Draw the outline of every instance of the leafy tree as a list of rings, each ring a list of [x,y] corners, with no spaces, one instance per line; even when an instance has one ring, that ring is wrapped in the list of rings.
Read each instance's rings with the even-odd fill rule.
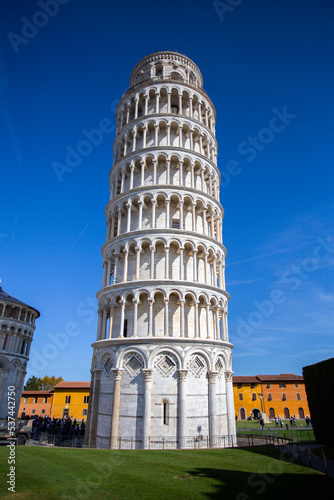
[[[31,376],[27,381],[24,387],[24,390],[29,391],[31,391],[42,390],[42,386],[41,379],[36,377],[37,376]]]
[[[60,382],[63,381],[63,377],[57,377],[57,378],[53,375],[50,377],[46,375],[42,378],[38,378],[35,376],[30,377],[27,381],[26,385],[24,386],[24,390],[32,391],[41,390],[52,390],[55,385]]]
[[[57,377],[57,378],[53,375],[50,377],[46,375],[41,379],[42,390],[52,390],[55,385],[60,382],[64,380],[63,379],[62,377]]]

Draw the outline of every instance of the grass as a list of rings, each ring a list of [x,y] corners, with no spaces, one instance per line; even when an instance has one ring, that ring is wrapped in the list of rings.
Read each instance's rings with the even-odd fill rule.
[[[249,421],[246,420],[242,421],[237,420],[236,422],[236,426],[237,430],[240,429],[248,429],[253,428],[251,429],[259,428],[260,426],[257,420],[253,420]],[[297,428],[306,429],[312,429],[311,427],[307,427],[305,421],[303,420],[296,420],[296,422]],[[268,427],[272,428],[276,428],[275,421],[271,419],[270,423],[266,423],[265,426]],[[286,420],[282,420],[284,428],[285,428],[287,423],[290,427],[290,421],[291,420],[287,419]]]
[[[73,449],[21,446],[16,449],[16,493],[8,492],[5,477],[9,467],[7,461],[9,450],[5,447],[0,447],[0,470],[2,471],[0,485],[0,498],[5,499],[28,500],[39,499],[99,499],[104,498],[120,500],[155,499],[163,500],[212,499],[229,499],[245,500],[259,498],[282,499],[289,491],[289,497],[301,498],[305,500],[317,498],[326,499],[332,498],[333,486],[332,480],[314,470],[290,461],[280,460],[280,452],[271,447],[256,447],[249,449],[186,450],[146,451]]]

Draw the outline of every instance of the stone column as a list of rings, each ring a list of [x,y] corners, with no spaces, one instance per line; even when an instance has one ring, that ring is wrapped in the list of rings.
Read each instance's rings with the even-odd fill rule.
[[[171,113],[171,90],[167,90],[167,113]]]
[[[151,386],[153,374],[153,369],[143,369],[144,379],[144,408],[143,431],[143,449],[150,449],[150,435],[151,413],[151,398],[152,400],[151,391]]]
[[[101,370],[93,370],[94,386],[93,398],[92,407],[92,414],[93,416],[91,424],[91,429],[89,435],[89,447],[95,448],[96,444],[96,435],[98,416],[99,400],[100,390],[100,386]]]
[[[123,282],[126,282],[127,280],[128,262],[128,249],[125,248],[123,251],[124,255],[124,267]]]
[[[110,284],[111,267],[111,258],[108,258],[107,273],[107,278],[106,285],[104,286],[109,286]]]
[[[130,187],[129,185],[130,190],[133,189],[134,172],[135,166],[133,161],[131,162],[130,171]]]
[[[138,221],[138,229],[142,229],[142,210],[144,202],[143,201],[139,201],[138,204],[139,208]]]
[[[183,146],[182,129],[183,131],[182,126],[183,125],[179,126],[179,147],[182,148]]]
[[[152,160],[153,166],[153,185],[156,185],[157,181],[156,183],[156,174],[157,160],[155,159]]]
[[[184,306],[185,302],[184,300],[180,300],[180,337],[184,337]]]
[[[184,202],[182,201],[179,202],[180,218],[180,229],[182,230],[184,227],[184,219],[183,221],[184,217],[183,210]]]
[[[148,127],[145,125],[143,125],[143,143],[142,147],[145,148],[146,148],[146,144],[147,134]]]
[[[117,235],[120,235],[121,234],[121,230],[122,214],[122,210],[121,208],[117,208],[118,216],[118,220]]]
[[[145,184],[145,161],[142,161],[140,162],[141,166],[141,186],[144,186]]]
[[[114,283],[117,283],[117,274],[118,264],[119,256],[116,252],[115,254],[114,269]]]
[[[102,287],[103,289],[106,285],[107,269],[107,263],[105,260],[103,263],[103,272]]]
[[[148,105],[149,95],[145,94],[145,106],[144,111],[145,117],[148,113]]]
[[[210,337],[210,304],[206,304],[206,327],[207,339],[211,338]]]
[[[166,199],[166,218],[165,225],[166,229],[169,229],[170,210],[170,200],[168,199]]]
[[[168,309],[169,300],[170,299],[166,298],[164,300],[164,336],[168,336],[169,331],[168,333],[169,313]]]
[[[152,245],[149,247],[151,252],[150,263],[150,279],[154,279],[154,260],[155,246]]]
[[[192,206],[192,231],[195,232],[196,230],[196,203],[193,203]]]
[[[112,305],[110,306],[109,321],[109,327],[108,338],[110,339],[112,338],[113,322],[113,315],[114,305]]]
[[[112,417],[111,426],[110,445],[110,449],[117,449],[119,433],[119,427],[120,405],[120,401],[121,379],[123,370],[117,368],[112,370],[114,375],[114,385],[113,398]]]
[[[132,206],[131,203],[127,203],[127,232],[130,232],[131,224],[131,210]]]
[[[139,97],[140,96],[136,95],[135,100],[135,114],[134,118],[137,119],[138,117],[138,107]]]
[[[199,303],[196,299],[194,302],[195,312],[195,338],[198,338],[199,336],[199,311],[198,309]]]
[[[136,254],[136,266],[135,279],[138,280],[140,279],[140,255],[141,251],[139,247],[137,247],[135,248]]]
[[[99,308],[98,313],[98,318],[97,335],[96,340],[100,340],[101,338],[101,333],[102,317],[102,312]]]
[[[168,158],[166,161],[166,184],[170,184],[170,161]]]
[[[187,426],[187,412],[186,403],[187,399],[186,382],[186,378],[189,370],[180,369],[178,371],[179,379],[178,377],[179,385],[179,392],[178,390],[179,402],[178,414],[179,420],[179,428],[178,432],[179,442],[179,448],[186,448]]]
[[[137,322],[138,310],[138,306],[139,300],[137,299],[133,299],[132,301],[134,305],[133,308],[133,337],[137,337]]]
[[[184,256],[183,251],[184,253],[184,248],[182,247],[181,246],[179,250],[180,252],[180,280],[184,280]]]
[[[107,312],[106,308],[103,309],[102,324],[101,339],[105,339],[106,337],[106,326],[107,316]]]
[[[165,279],[169,279],[169,247],[166,246],[165,249]]]
[[[148,336],[151,337],[152,337],[153,333],[153,309],[154,299],[150,298],[148,298],[149,309],[148,314]]]
[[[215,309],[215,314],[216,332],[216,340],[219,340],[220,338],[220,331],[219,314],[219,309],[217,306]]]
[[[121,193],[125,192],[124,191],[124,187],[125,175],[125,170],[126,169],[122,168],[121,173]]]
[[[124,299],[120,301],[121,309],[120,327],[119,337],[124,337],[124,326],[125,308],[125,301]]]
[[[159,146],[159,124],[155,124],[154,126],[155,130],[155,137],[154,146]]]
[[[156,216],[156,209],[157,201],[154,199],[151,200],[152,208],[152,214],[151,225],[152,229],[154,229],[156,224],[156,220],[155,222]]]
[[[209,387],[209,431],[210,447],[216,447],[217,445],[217,404],[216,387],[216,383],[218,372],[214,371],[208,371]]]
[[[227,417],[228,439],[230,446],[236,446],[237,442],[236,437],[236,432],[235,419],[234,410],[233,387],[233,372],[225,372],[226,396]]]

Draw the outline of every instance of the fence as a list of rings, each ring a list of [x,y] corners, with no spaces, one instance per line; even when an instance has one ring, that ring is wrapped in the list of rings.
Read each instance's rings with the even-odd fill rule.
[[[327,458],[322,447],[318,445],[314,446],[307,444],[302,444],[298,443],[281,444],[277,446],[278,449],[291,457],[295,460],[300,462],[305,465],[320,471],[333,478],[334,478],[334,462]],[[313,453],[318,449],[318,454]]]
[[[147,438],[145,449],[158,449],[162,450],[173,449],[205,449],[214,448],[237,447],[237,440],[235,435],[229,435],[215,436],[210,440],[209,436],[198,435],[200,436],[187,436],[183,437],[167,436],[163,437],[159,436],[151,436]],[[117,437],[118,438],[113,438],[114,440],[112,444],[114,449],[144,449],[144,443],[142,439]]]

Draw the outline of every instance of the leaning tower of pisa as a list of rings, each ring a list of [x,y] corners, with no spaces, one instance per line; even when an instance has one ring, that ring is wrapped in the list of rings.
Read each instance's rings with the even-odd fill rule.
[[[215,108],[204,90],[201,72],[189,58],[176,52],[163,51],[149,55],[138,63],[131,74],[130,87],[123,96],[116,112],[117,132],[114,144],[114,163],[110,173],[110,200],[106,208],[107,238],[102,248],[103,262],[102,288],[97,295],[99,302],[99,316],[96,341],[93,346],[91,391],[86,440],[88,446],[102,448],[136,448],[230,446],[235,443],[235,427],[231,361],[231,345],[228,338],[227,315],[228,294],[225,290],[225,250],[222,239],[223,209],[219,201],[220,174],[217,165],[217,143],[215,137]]]

